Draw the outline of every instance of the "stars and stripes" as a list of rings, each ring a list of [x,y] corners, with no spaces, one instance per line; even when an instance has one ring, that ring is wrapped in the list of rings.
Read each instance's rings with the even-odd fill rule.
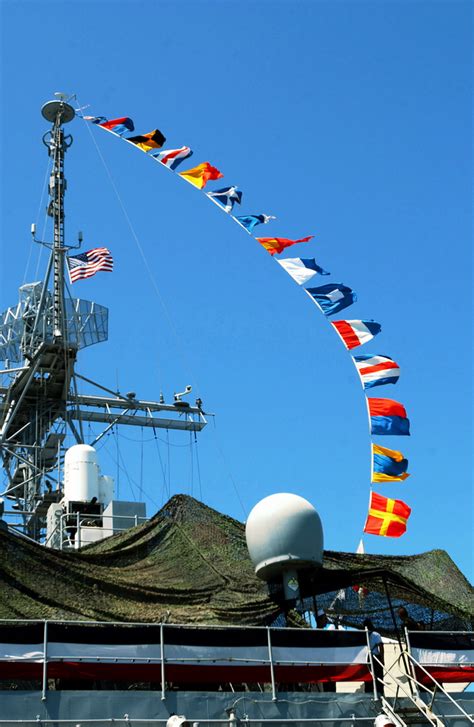
[[[183,146],[183,147],[176,149],[159,150],[150,152],[150,155],[158,161],[170,169],[174,170],[186,159],[192,156],[193,153],[189,146]]]
[[[400,375],[400,368],[397,363],[387,356],[375,355],[367,354],[369,355],[361,355],[352,357],[359,374],[364,389],[368,389],[376,386],[397,383]]]
[[[66,261],[71,284],[78,280],[91,277],[100,271],[109,272],[113,272],[113,258],[108,249],[104,247],[99,247],[74,256],[67,256]]]
[[[331,322],[348,350],[352,349],[367,342],[376,336],[381,330],[381,325],[372,320],[340,320]]]

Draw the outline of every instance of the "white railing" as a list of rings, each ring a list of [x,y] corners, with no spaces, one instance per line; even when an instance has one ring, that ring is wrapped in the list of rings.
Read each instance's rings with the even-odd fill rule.
[[[443,724],[440,719],[433,711],[433,706],[437,695],[441,694],[451,702],[458,711],[457,717],[460,713],[467,718],[469,723],[474,724],[474,720],[437,680],[416,660],[407,648],[402,651],[388,668],[384,666],[384,673],[390,676],[396,686],[396,695],[392,705],[382,694],[381,700],[384,707],[393,716],[397,717],[397,704],[400,691],[404,698],[409,700],[428,721],[435,727]],[[435,688],[432,690],[417,680],[414,668],[421,669],[433,684]],[[407,680],[406,684],[394,674],[392,670],[401,670],[403,675]],[[420,687],[431,698],[428,704],[420,696]]]
[[[48,663],[69,660],[76,662],[93,660],[102,663],[113,663],[128,662],[140,664],[159,664],[161,676],[161,700],[166,700],[166,665],[173,663],[216,663],[216,657],[177,657],[167,658],[165,648],[166,644],[165,633],[167,628],[174,628],[210,630],[229,630],[246,629],[241,626],[200,625],[132,622],[67,621],[27,619],[20,619],[13,622],[17,624],[43,624],[43,653],[37,652],[32,657],[22,658],[22,662],[42,662],[42,701],[46,701],[48,677]],[[122,627],[133,626],[148,627],[159,629],[160,633],[159,647],[160,651],[159,657],[135,657],[114,655],[110,656],[99,655],[93,656],[76,655],[69,653],[61,655],[56,653],[52,657],[48,653],[48,626],[55,623],[63,625],[104,626],[115,626]],[[273,655],[272,640],[272,632],[301,633],[301,628],[283,628],[263,626],[251,626],[252,630],[262,631],[262,641],[259,648],[266,649],[267,657],[258,658],[228,657],[232,663],[257,664],[268,668],[271,687],[272,701],[277,702],[277,683],[275,677],[275,666],[323,666],[329,664],[333,666],[347,665],[347,661],[330,660],[327,664],[309,659],[301,660],[275,660]],[[376,697],[376,681],[371,658],[367,665],[370,670]],[[369,634],[366,628],[365,634],[367,653],[370,654]],[[11,619],[0,619],[0,623],[13,623]],[[11,657],[0,657],[0,661],[12,661]],[[339,631],[339,634],[343,640],[344,631]],[[321,631],[323,633],[333,633]]]

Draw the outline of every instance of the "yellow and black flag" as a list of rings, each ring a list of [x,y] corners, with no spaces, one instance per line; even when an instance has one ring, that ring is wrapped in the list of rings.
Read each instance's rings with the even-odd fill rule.
[[[158,149],[162,147],[166,139],[160,130],[156,129],[146,134],[131,137],[127,137],[126,140],[136,145],[140,148],[146,152],[152,149]]]

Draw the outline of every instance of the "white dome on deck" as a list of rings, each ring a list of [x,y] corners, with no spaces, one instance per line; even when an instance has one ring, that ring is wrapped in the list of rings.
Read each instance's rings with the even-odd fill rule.
[[[250,513],[246,525],[246,537],[248,550],[257,575],[266,581],[289,568],[295,569],[321,566],[323,557],[323,534],[321,521],[316,509],[305,499],[292,493],[278,493],[269,496],[257,503]]]

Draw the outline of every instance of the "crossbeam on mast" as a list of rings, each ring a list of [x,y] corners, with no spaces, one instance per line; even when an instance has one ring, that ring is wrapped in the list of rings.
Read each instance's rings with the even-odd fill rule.
[[[135,416],[132,414],[120,414],[103,412],[79,410],[73,410],[70,414],[71,418],[79,420],[80,419],[84,422],[91,422],[144,427],[165,429],[169,430],[200,431],[206,426],[207,422],[201,414],[199,419],[193,419],[188,415],[182,419],[172,419],[153,416]]]

